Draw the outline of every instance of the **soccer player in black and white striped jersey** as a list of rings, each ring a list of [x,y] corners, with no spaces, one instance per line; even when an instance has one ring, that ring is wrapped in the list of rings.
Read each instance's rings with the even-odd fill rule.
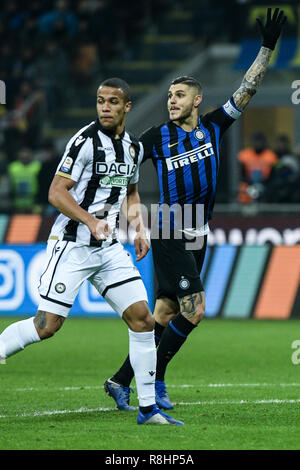
[[[134,371],[139,401],[138,424],[165,424],[182,425],[183,423],[163,413],[155,404],[155,391],[156,353],[154,335],[154,320],[147,303],[147,293],[138,271],[118,239],[118,222],[122,203],[127,197],[127,209],[134,203],[137,234],[135,241],[137,260],[142,259],[150,251],[141,217],[136,211],[140,201],[137,186],[140,164],[143,157],[143,147],[135,138],[125,131],[126,116],[131,107],[129,85],[121,79],[113,78],[103,82],[97,90],[97,107],[98,119],[83,128],[70,139],[49,190],[49,200],[61,213],[53,225],[47,245],[47,262],[40,280],[39,291],[41,299],[35,316],[12,324],[0,334],[0,360],[4,360],[28,345],[53,336],[59,330],[69,313],[80,287],[85,280],[89,280],[98,291],[128,325],[129,331],[129,356]]]

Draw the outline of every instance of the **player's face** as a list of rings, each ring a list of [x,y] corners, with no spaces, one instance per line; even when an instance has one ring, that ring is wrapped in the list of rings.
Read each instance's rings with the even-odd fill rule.
[[[170,120],[182,122],[183,121],[191,116],[194,110],[196,110],[199,105],[201,101],[201,96],[197,94],[197,90],[193,87],[191,87],[183,83],[180,83],[175,85],[171,85],[168,94],[168,108]]]
[[[109,130],[117,129],[119,133],[121,131],[125,124],[126,113],[130,110],[131,106],[131,102],[127,101],[126,103],[125,95],[121,89],[104,86],[100,86],[97,92],[97,109],[98,117],[100,122],[103,127]]]

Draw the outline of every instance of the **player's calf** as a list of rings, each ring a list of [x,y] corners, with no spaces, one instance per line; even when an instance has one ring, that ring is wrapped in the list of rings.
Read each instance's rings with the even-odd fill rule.
[[[1,363],[5,363],[5,359],[23,349],[27,346],[34,343],[50,337],[60,328],[65,318],[63,317],[46,312],[38,311],[35,317],[33,317],[13,323],[6,328],[0,335],[0,357]]]
[[[5,359],[23,349],[28,345],[37,342],[41,339],[35,327],[33,320],[34,317],[30,317],[30,318],[16,322],[8,326],[0,335],[0,358],[3,364],[5,361]]]
[[[171,320],[165,329],[161,338],[157,352],[157,363],[156,380],[160,382],[164,383],[167,365],[182,346],[190,334],[197,326],[203,317],[205,305],[204,293],[203,291],[190,294],[178,299],[180,307],[180,311],[175,318]],[[157,398],[157,403],[164,407],[164,402],[160,402],[160,394],[158,389],[156,394]],[[164,394],[163,392],[161,398],[163,398]]]

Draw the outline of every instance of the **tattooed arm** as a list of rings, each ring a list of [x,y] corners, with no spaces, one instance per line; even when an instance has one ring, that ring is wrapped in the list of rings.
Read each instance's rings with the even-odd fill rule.
[[[264,76],[273,51],[265,47],[261,47],[257,57],[254,62],[246,73],[238,90],[233,94],[233,98],[234,102],[238,109],[244,110],[248,104],[251,98],[256,92]]]
[[[279,12],[279,8],[276,8],[272,18],[271,15],[271,8],[269,8],[267,12],[267,18],[265,26],[261,23],[260,19],[256,19],[263,39],[262,46],[255,60],[245,75],[239,88],[233,95],[233,99],[235,104],[240,110],[244,110],[251,98],[256,92],[264,76],[272,54],[286,19],[283,10]]]

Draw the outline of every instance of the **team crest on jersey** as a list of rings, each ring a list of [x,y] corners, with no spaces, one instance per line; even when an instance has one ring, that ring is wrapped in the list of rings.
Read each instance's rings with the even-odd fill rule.
[[[64,292],[66,289],[66,288],[65,284],[61,283],[57,283],[55,286],[55,288],[56,292],[60,294]]]
[[[195,138],[200,141],[203,140],[204,140],[205,136],[204,132],[202,130],[198,129],[196,129],[194,133]]]
[[[130,145],[129,149],[129,153],[133,160],[136,156],[136,150],[134,146],[132,145]]]
[[[190,282],[185,278],[183,276],[179,283],[179,287],[184,290],[188,289],[190,285]]]

